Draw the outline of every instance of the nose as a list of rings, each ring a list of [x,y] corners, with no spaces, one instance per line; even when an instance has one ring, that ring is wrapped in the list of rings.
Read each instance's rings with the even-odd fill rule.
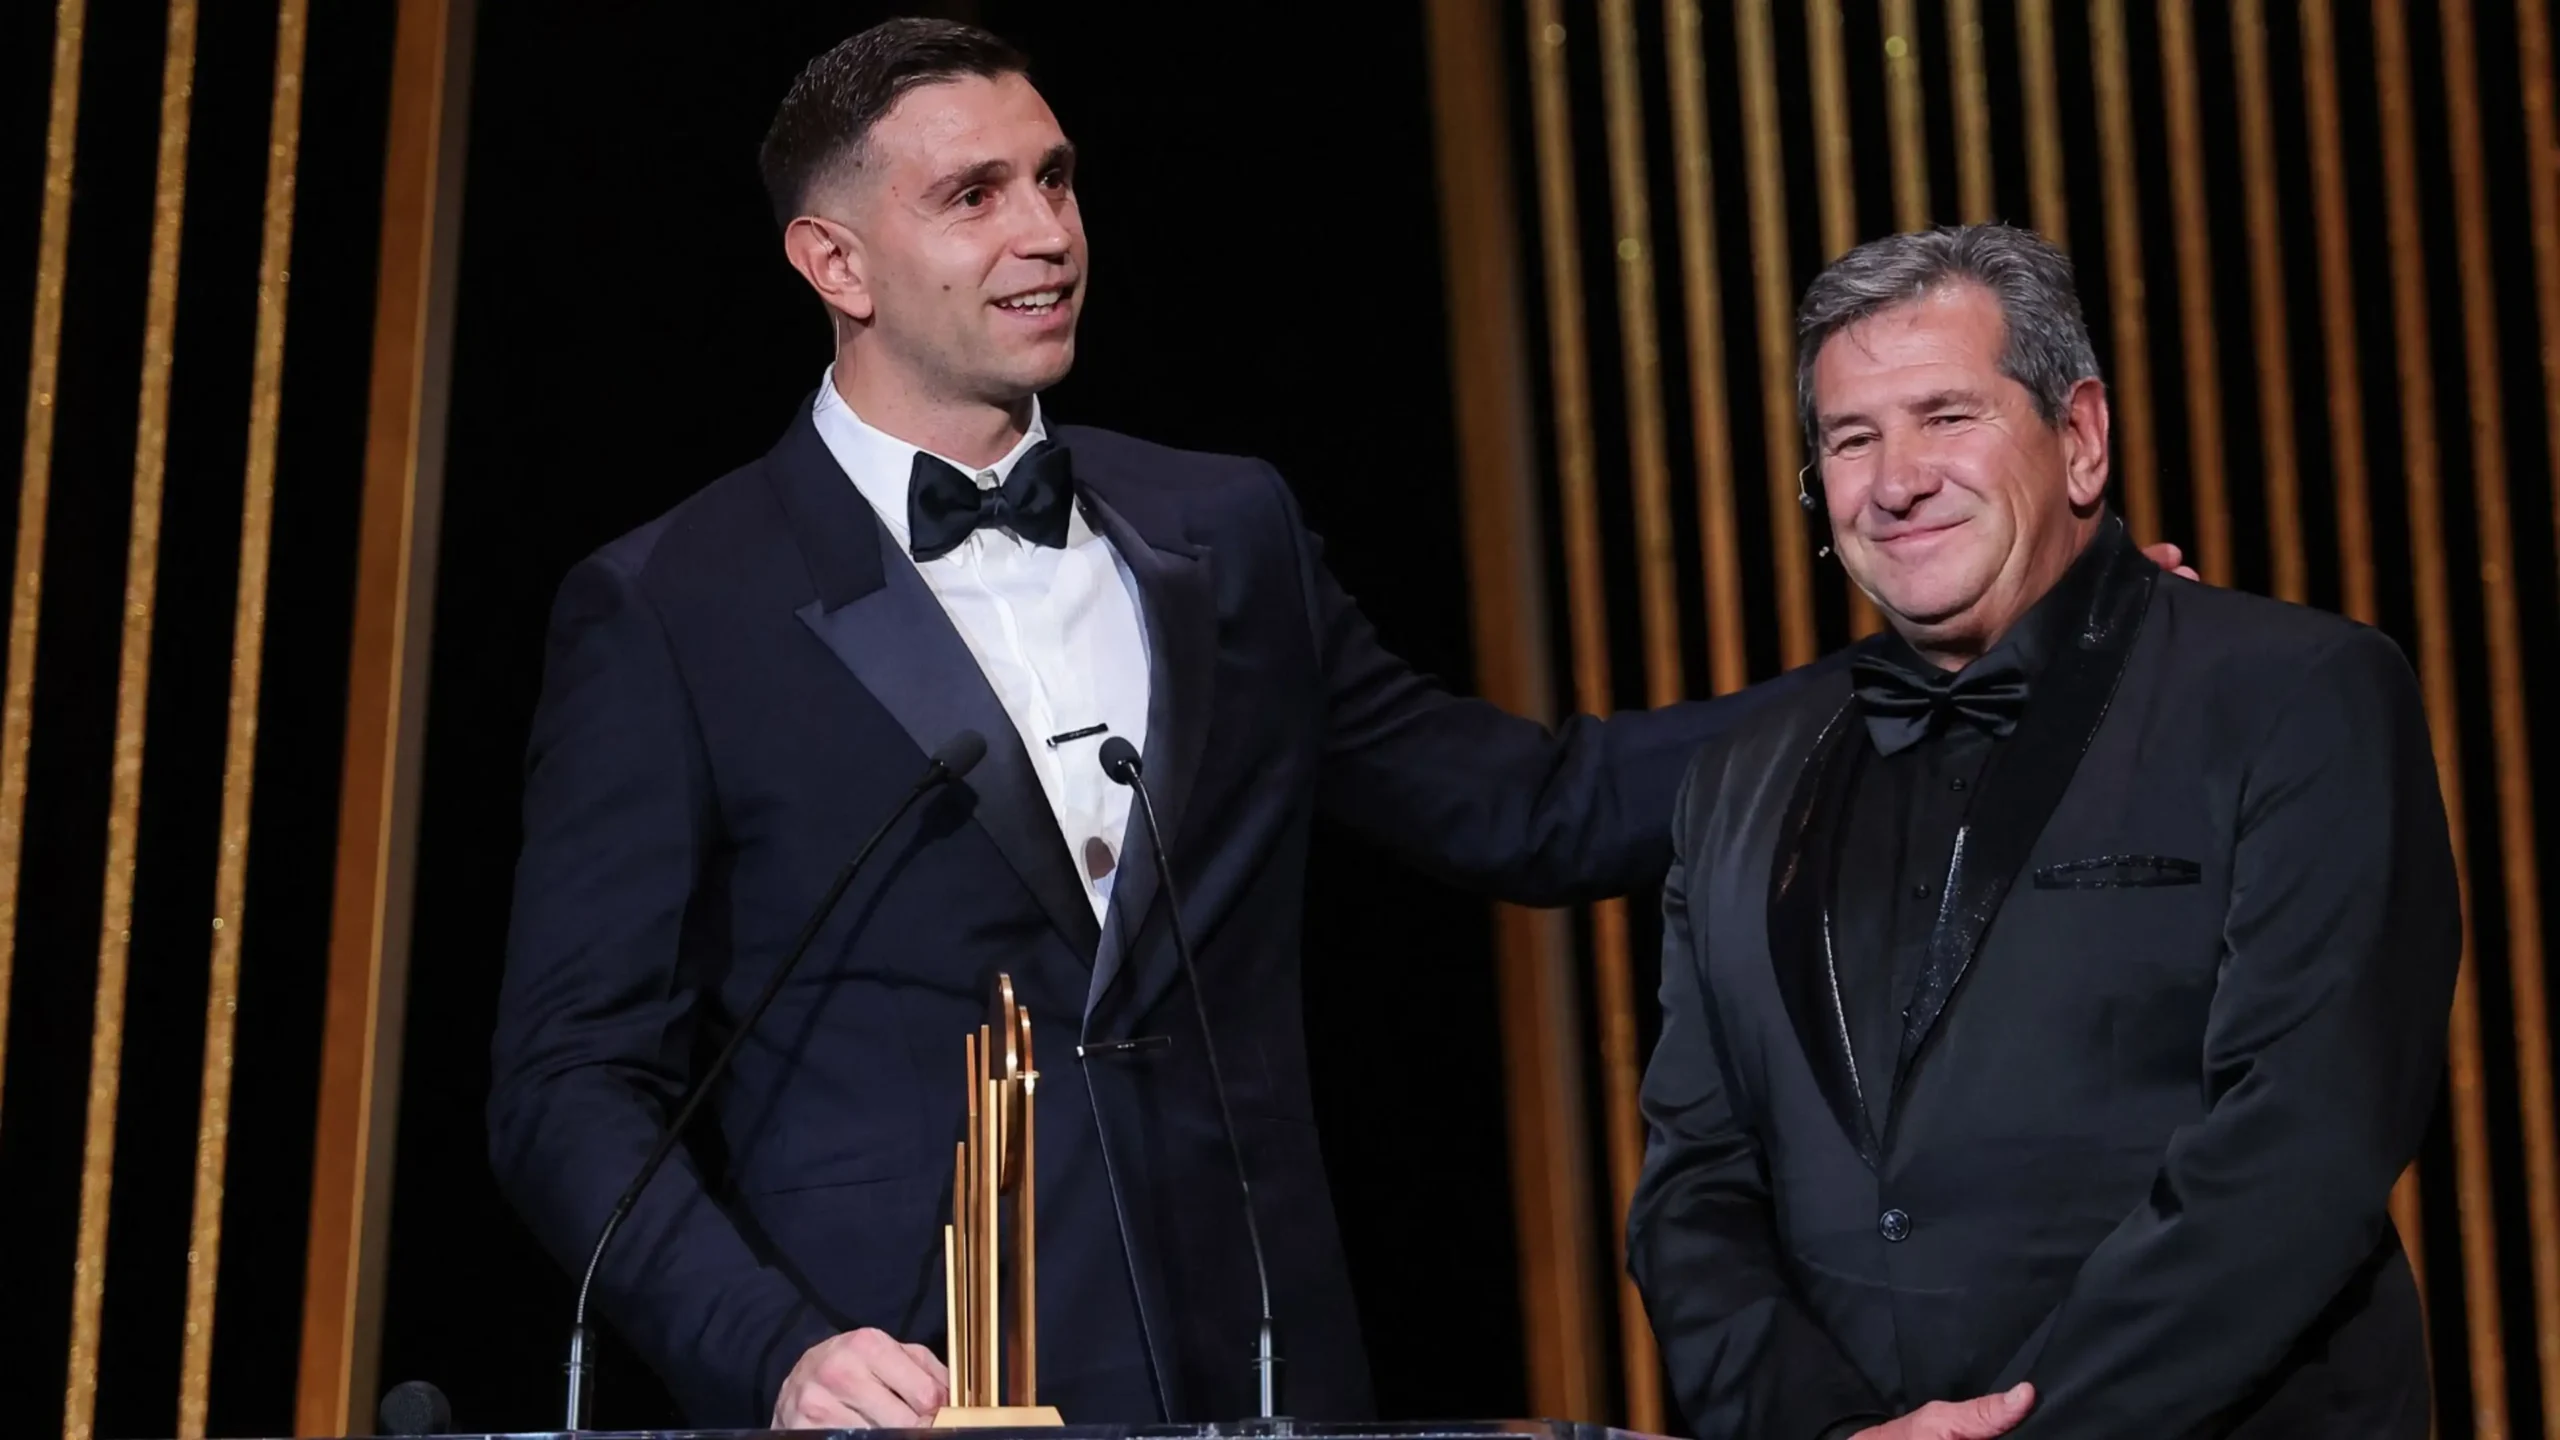
[[[1905,515],[1919,503],[1940,489],[1943,483],[1933,466],[1927,464],[1921,447],[1910,443],[1898,443],[1889,435],[1880,440],[1874,482],[1870,490],[1870,502],[1879,508],[1897,516]]]
[[[1043,192],[1035,182],[1026,186],[1025,202],[1014,209],[1023,218],[1014,239],[1015,252],[1026,258],[1056,261],[1067,260],[1072,248],[1072,235],[1066,212],[1068,202],[1060,201]]]

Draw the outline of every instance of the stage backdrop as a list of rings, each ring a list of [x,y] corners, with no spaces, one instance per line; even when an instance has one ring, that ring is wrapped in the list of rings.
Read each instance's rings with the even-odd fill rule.
[[[0,1395],[13,1433],[249,1435],[363,1429],[383,1385],[433,1379],[474,1427],[535,1428],[554,1415],[568,1284],[493,1194],[480,1121],[523,747],[550,590],[574,559],[765,447],[825,363],[824,324],[778,257],[751,170],[764,119],[803,59],[894,7],[841,1],[468,0],[60,1],[0,6],[0,335],[25,335],[14,511],[0,506],[9,575],[0,739]],[[1422,0],[1418,5],[918,0],[1012,35],[1079,143],[1098,274],[1080,371],[1051,399],[1059,416],[1278,462],[1388,640],[1426,668],[1538,716],[1731,690],[1873,625],[1797,516],[1788,310],[1821,261],[1867,234],[1992,215],[2033,223],[2071,248],[2119,407],[2121,498],[2138,531],[2182,542],[2210,577],[2380,623],[2420,668],[2464,855],[2471,940],[2442,1117],[2396,1208],[2426,1278],[2445,1433],[2560,1435],[2560,1243],[2536,846],[2560,816],[2560,784],[2530,751],[2558,715],[2560,168],[2547,0]],[[1535,1412],[1676,1430],[1616,1239],[1641,1140],[1631,1100],[1654,1024],[1652,896],[1578,913],[1490,912],[1326,831],[1312,883],[1308,991],[1320,1117],[1383,1405],[1394,1416]],[[618,1426],[671,1418],[644,1370],[615,1351],[601,1415]]]

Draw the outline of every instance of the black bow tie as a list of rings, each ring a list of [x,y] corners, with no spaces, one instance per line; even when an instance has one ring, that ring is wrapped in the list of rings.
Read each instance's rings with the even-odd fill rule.
[[[1939,726],[1948,714],[1958,715],[1999,739],[2012,734],[2029,698],[2029,682],[2023,667],[2013,655],[2000,652],[1955,673],[1932,666],[1916,667],[1891,654],[1862,656],[1851,665],[1855,695],[1877,752],[1888,756],[1918,743]]]
[[[916,453],[911,470],[908,513],[911,554],[919,561],[935,559],[955,548],[980,526],[1008,529],[1025,542],[1062,549],[1066,542],[1075,488],[1067,450],[1043,439],[1021,456],[1002,485],[982,490],[971,475],[921,450]]]

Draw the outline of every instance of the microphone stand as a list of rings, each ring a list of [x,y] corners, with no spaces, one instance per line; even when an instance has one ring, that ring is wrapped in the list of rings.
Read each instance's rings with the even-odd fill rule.
[[[594,1336],[586,1321],[591,1289],[607,1248],[645,1189],[675,1149],[691,1122],[762,1016],[768,1010],[830,916],[862,865],[897,822],[926,795],[967,773],[985,755],[986,741],[975,731],[961,731],[934,753],[925,773],[840,870],[762,991],[692,1088],[604,1222],[580,1280],[566,1365],[565,1431],[578,1432],[592,1404],[594,1385]]]
[[[1181,909],[1168,853],[1135,746],[1116,736],[1103,745],[1100,758],[1109,777],[1133,790],[1148,830],[1159,884],[1168,907],[1175,948],[1193,1000],[1212,1085],[1239,1191],[1259,1288],[1260,1316],[1254,1363],[1258,1388],[1259,1420],[1277,1420],[1280,1358],[1265,1254],[1234,1119]]]

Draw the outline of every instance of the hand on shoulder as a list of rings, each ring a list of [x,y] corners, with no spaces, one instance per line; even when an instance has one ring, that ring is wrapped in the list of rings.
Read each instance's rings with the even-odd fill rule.
[[[2165,571],[2193,582],[2201,579],[2195,569],[2182,563],[2183,557],[2180,547],[2167,541],[2142,548],[2142,554]]]

